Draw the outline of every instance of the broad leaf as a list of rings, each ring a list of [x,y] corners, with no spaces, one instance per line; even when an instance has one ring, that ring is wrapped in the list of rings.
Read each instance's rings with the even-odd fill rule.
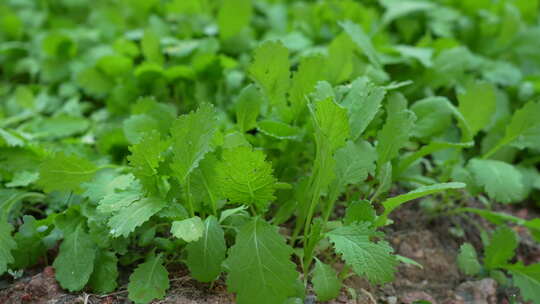
[[[313,280],[312,278],[313,287],[319,301],[328,301],[336,298],[339,294],[341,287],[341,281],[338,279],[336,271],[329,265],[324,264],[320,260],[316,259],[316,262],[313,274]]]
[[[241,227],[237,235],[235,245],[230,249],[228,257],[225,262],[228,274],[227,283],[229,291],[237,293],[237,304],[255,303],[268,304],[282,303],[288,298],[296,294],[296,282],[298,275],[295,270],[296,266],[290,259],[293,251],[291,247],[287,246],[283,237],[278,233],[276,228],[267,223],[259,217],[255,217]]]
[[[166,269],[163,265],[161,255],[156,256],[152,255],[143,263],[138,265],[138,266],[129,278],[128,291],[128,298],[137,304],[145,304],[155,299],[162,299],[165,295],[166,290],[169,288],[169,284],[168,273]]]
[[[495,88],[492,84],[483,82],[470,83],[465,89],[465,91],[458,93],[459,106],[459,110],[465,118],[471,130],[473,136],[489,124],[495,112],[496,106],[496,101]]]
[[[250,20],[252,15],[252,7],[251,0],[227,0],[221,2],[221,6],[219,10],[217,22],[219,27],[219,31],[221,39],[226,40],[236,35],[244,28],[249,25]]]
[[[187,242],[191,242],[199,240],[202,236],[204,232],[204,226],[202,220],[197,216],[190,218],[179,221],[174,221],[172,224],[171,231],[172,235],[178,238],[182,239]]]
[[[461,245],[459,253],[457,257],[457,261],[459,268],[464,274],[469,275],[475,275],[479,273],[481,269],[481,266],[478,260],[477,253],[474,247],[469,243],[465,243]]]
[[[156,197],[144,197],[119,210],[116,214],[109,219],[108,224],[111,229],[110,233],[115,237],[122,236],[127,237],[137,227],[144,223],[152,216],[164,208],[166,204],[166,200]]]
[[[101,293],[107,293],[111,292],[115,290],[117,286],[118,270],[118,265],[117,267],[118,260],[114,252],[108,251],[99,251],[96,258],[93,272],[89,280],[89,284],[94,291]]]
[[[522,173],[513,166],[504,162],[496,160],[473,159],[468,162],[467,168],[473,175],[476,183],[484,188],[489,197],[499,202],[506,203],[514,202],[521,199],[524,190],[524,186],[522,182]]]
[[[133,174],[138,178],[145,189],[152,192],[156,192],[157,190],[156,179],[157,169],[163,158],[161,154],[167,149],[167,144],[160,139],[160,134],[154,130],[153,132],[145,134],[137,144],[133,145],[129,148],[131,155],[127,157],[130,164],[133,168]]]
[[[245,132],[255,127],[257,118],[259,115],[263,101],[263,97],[258,89],[254,85],[250,85],[241,90],[236,102],[236,122],[242,132]]]
[[[533,301],[533,303],[538,304],[540,303],[540,263],[525,266],[521,263],[507,267],[513,277],[513,281],[514,285],[520,289],[523,299],[529,301]]]
[[[199,240],[189,243],[186,248],[187,252],[187,259],[186,263],[190,271],[192,277],[202,282],[210,282],[216,279],[222,271],[222,263],[225,258],[226,249],[227,249],[224,236],[224,232],[214,216],[209,216],[204,223],[204,231],[202,236]]]
[[[77,291],[82,289],[88,281],[94,269],[94,262],[96,254],[96,246],[85,230],[83,224],[78,224],[75,229],[66,235],[60,247],[59,253],[53,264],[55,270],[56,278],[62,287],[70,291]]]
[[[17,245],[13,239],[11,233],[13,229],[11,225],[0,218],[0,275],[7,271],[7,266],[15,261],[12,255],[11,251],[15,249]]]
[[[40,175],[38,182],[45,192],[58,191],[72,191],[76,193],[82,193],[81,183],[87,182],[91,180],[97,170],[97,168],[94,164],[83,158],[72,155],[68,156],[60,152],[47,159],[41,164],[39,169]]]
[[[183,183],[188,175],[196,168],[205,155],[212,149],[211,142],[217,129],[216,114],[215,109],[209,104],[205,103],[196,111],[179,117],[173,124],[171,129],[173,150],[174,156],[171,166],[179,181]]]
[[[518,245],[518,240],[516,235],[514,231],[509,228],[505,226],[500,226],[494,233],[490,240],[489,245],[485,247],[485,251],[484,264],[486,268],[491,269],[500,268],[505,266],[511,258],[515,255],[514,251]]]
[[[380,233],[375,232],[373,228],[370,227],[370,223],[365,222],[363,223],[355,223],[345,226],[340,227],[329,232],[328,236],[333,244],[337,253],[341,254],[346,263],[359,275],[367,278],[370,282],[378,284],[388,282],[394,278],[394,274],[398,262],[392,254],[394,249],[385,241],[374,242],[370,239],[375,236],[380,236]]]

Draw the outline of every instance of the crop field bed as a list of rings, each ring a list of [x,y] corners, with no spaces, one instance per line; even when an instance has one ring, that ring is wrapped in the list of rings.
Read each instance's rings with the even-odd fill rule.
[[[372,303],[399,304],[540,304],[540,0],[329,0],[307,1],[265,0],[5,0],[0,3],[0,303],[227,303],[250,304]]]

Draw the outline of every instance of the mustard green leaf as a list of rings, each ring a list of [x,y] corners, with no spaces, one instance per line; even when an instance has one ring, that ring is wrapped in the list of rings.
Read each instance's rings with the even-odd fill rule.
[[[152,254],[144,263],[138,265],[134,272],[129,276],[128,293],[129,299],[137,304],[146,304],[155,299],[162,299],[165,295],[166,291],[169,287],[168,272],[164,266],[161,255],[156,256]]]
[[[313,273],[313,287],[319,301],[328,301],[336,298],[339,294],[341,287],[341,281],[338,279],[336,271],[329,265],[325,264],[317,259]]]
[[[186,263],[192,276],[199,281],[204,282],[210,282],[216,279],[220,274],[222,270],[222,264],[225,259],[226,249],[227,249],[223,230],[214,216],[209,216],[204,222],[204,231],[202,237],[196,241],[189,243],[186,248],[187,252],[187,258]]]
[[[58,152],[44,160],[39,169],[40,176],[38,182],[45,192],[58,191],[72,191],[76,193],[82,193],[81,184],[92,180],[98,168],[91,162],[81,157],[73,155],[67,155],[62,152]]]

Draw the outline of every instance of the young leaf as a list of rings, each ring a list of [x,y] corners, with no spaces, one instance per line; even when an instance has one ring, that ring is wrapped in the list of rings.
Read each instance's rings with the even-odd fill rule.
[[[173,151],[174,155],[171,167],[175,173],[179,181],[183,183],[188,175],[196,168],[205,155],[212,149],[211,142],[217,129],[216,112],[212,105],[205,103],[196,111],[179,117],[173,124],[171,130]]]
[[[256,126],[256,121],[261,109],[262,103],[262,96],[259,90],[253,85],[249,85],[242,90],[239,95],[236,102],[236,120],[237,124],[242,132],[245,132],[252,129]]]
[[[156,197],[145,197],[132,203],[128,206],[120,210],[113,216],[109,219],[108,224],[111,229],[110,233],[115,237],[122,236],[126,237],[137,227],[144,223],[152,216],[164,208],[166,204],[166,200]]]
[[[75,229],[66,235],[60,247],[59,253],[52,266],[55,268],[56,278],[62,287],[70,291],[77,291],[82,289],[88,281],[94,269],[94,261],[96,254],[96,246],[89,235],[85,231],[83,224],[78,224]]]
[[[353,141],[360,137],[369,124],[373,119],[377,113],[386,94],[386,90],[382,87],[378,86],[373,83],[366,77],[360,77],[351,83],[351,88],[341,104],[348,110],[350,128]]]
[[[155,63],[159,65],[162,65],[164,61],[164,57],[161,50],[160,43],[160,38],[155,32],[150,29],[146,29],[141,41],[141,49],[144,56],[147,61]]]
[[[383,164],[389,161],[398,155],[400,149],[405,145],[408,140],[416,118],[413,112],[406,109],[407,102],[403,95],[394,93],[389,96],[386,112],[387,112],[387,119],[385,124],[381,130],[379,131],[377,136],[378,142],[377,146],[378,160],[378,164]]]
[[[329,265],[324,264],[324,263],[317,259],[316,258],[315,270],[314,268],[312,283],[313,281],[313,287],[319,301],[328,301],[337,297],[339,294],[341,287],[341,281],[338,279],[337,274],[333,268]]]
[[[371,38],[365,33],[361,26],[350,21],[346,21],[339,24],[350,37],[351,39],[357,46],[368,58],[371,64],[378,69],[382,69],[381,62],[379,56],[371,42]]]
[[[540,263],[524,266],[521,262],[505,268],[512,274],[514,285],[519,288],[522,296],[524,300],[529,301],[533,301],[533,303],[538,304],[540,303]]]
[[[377,226],[385,225],[387,221],[388,215],[394,210],[401,205],[409,201],[422,197],[433,194],[452,189],[457,189],[464,188],[465,184],[457,182],[451,182],[449,183],[443,183],[420,187],[416,189],[405,194],[393,197],[386,200],[382,203],[384,210],[383,214],[377,219]]]
[[[73,155],[68,156],[61,152],[55,154],[47,159],[41,164],[39,169],[40,175],[38,182],[45,192],[58,191],[72,191],[76,193],[82,193],[81,183],[87,182],[91,180],[98,168],[93,163],[83,158]]]
[[[248,26],[252,15],[252,7],[251,0],[227,0],[222,2],[218,15],[218,22],[220,37],[222,40],[226,40],[238,34],[244,27]]]
[[[296,139],[301,135],[301,130],[298,128],[282,122],[281,121],[273,120],[267,119],[269,120],[262,120],[257,123],[257,129],[264,134],[278,139]]]
[[[514,252],[518,245],[518,240],[516,235],[514,231],[509,228],[505,226],[500,226],[494,233],[488,245],[485,249],[484,265],[488,269],[492,269],[504,267],[508,262],[515,254]]]
[[[344,146],[348,137],[349,137],[350,131],[346,109],[336,103],[332,99],[328,98],[316,103],[314,114],[316,129],[315,137],[317,141],[318,149],[324,145],[324,149],[328,149],[329,154],[333,154],[338,149]]]
[[[458,93],[459,106],[459,110],[465,118],[471,130],[473,136],[490,123],[492,117],[495,113],[496,105],[496,101],[495,88],[492,84],[484,82],[476,82],[468,85],[463,92]]]
[[[249,66],[248,72],[261,88],[268,99],[271,106],[276,107],[281,115],[281,118],[286,121],[288,117],[286,105],[286,94],[289,88],[290,79],[289,70],[289,54],[288,50],[281,42],[273,41],[266,41],[255,50],[253,63]]]
[[[344,224],[347,225],[351,224],[355,222],[373,222],[376,218],[376,212],[374,208],[370,203],[370,202],[366,200],[356,201],[351,202],[349,206],[347,207],[346,212],[344,219]]]
[[[192,277],[202,282],[210,282],[216,279],[222,271],[222,263],[225,258],[226,249],[227,249],[224,236],[224,232],[214,216],[209,216],[204,223],[204,231],[203,235],[199,240],[189,243],[186,248],[187,252],[187,259],[186,263],[190,271]]]
[[[368,174],[373,174],[375,170],[375,162],[377,158],[377,155],[374,148],[366,141],[361,141],[360,143],[356,144],[349,140],[344,147],[336,151],[334,158],[336,161],[335,169],[336,179],[334,182],[334,186],[341,192],[346,185],[361,183],[368,177]]]
[[[12,229],[13,229],[11,225],[0,218],[0,275],[7,271],[7,266],[15,261],[11,253],[17,246],[16,242],[13,239],[11,235]]]
[[[172,223],[171,232],[176,238],[182,239],[187,242],[191,242],[199,240],[202,236],[205,228],[203,223],[199,216],[194,217],[179,221],[175,221]]]
[[[128,298],[137,304],[146,304],[155,299],[162,299],[165,295],[165,293],[169,286],[168,272],[162,264],[162,260],[161,255],[156,256],[151,254],[144,263],[140,264],[131,275],[129,279],[128,290]]]
[[[527,103],[521,108],[514,113],[510,122],[506,128],[505,136],[483,157],[487,158],[493,154],[502,147],[509,144],[513,144],[519,148],[534,147],[538,147],[538,140],[540,128],[540,120],[537,118],[540,117],[540,102],[531,102],[533,101]]]
[[[370,240],[372,236],[381,236],[371,228],[370,223],[364,222],[362,223],[355,223],[345,226],[340,227],[329,232],[328,236],[333,244],[337,253],[341,254],[347,265],[351,266],[358,275],[365,277],[371,282],[376,284],[388,282],[393,279],[398,262],[392,254],[394,249],[385,241],[381,241],[375,242]]]
[[[305,111],[308,100],[307,96],[315,90],[315,86],[318,81],[323,80],[323,75],[320,70],[324,63],[324,58],[321,56],[308,56],[302,58],[297,71],[293,74],[290,91],[289,92],[289,98],[291,105],[292,117],[296,119],[299,115]]]
[[[255,303],[268,304],[283,303],[286,299],[296,294],[296,282],[298,275],[295,270],[296,266],[290,259],[293,249],[287,246],[284,239],[277,231],[276,227],[272,226],[259,217],[255,217],[241,227],[237,235],[235,245],[230,249],[228,257],[225,262],[228,274],[227,283],[229,291],[237,293],[237,304]]]
[[[194,170],[190,178],[192,194],[195,201],[203,203],[209,204],[213,213],[217,215],[217,201],[221,199],[222,195],[220,191],[221,187],[218,174],[216,172],[219,162],[212,153],[208,153],[200,163],[198,168]]]
[[[459,253],[457,257],[457,261],[459,268],[464,274],[469,275],[475,275],[479,273],[481,269],[481,266],[478,260],[477,254],[475,248],[469,243],[465,243],[461,245]]]
[[[524,190],[524,186],[522,182],[522,173],[513,166],[502,161],[494,160],[476,159],[476,158],[469,161],[467,168],[472,173],[477,184],[485,188],[485,190],[489,196],[493,199],[503,203],[508,203],[517,201],[521,199]]]
[[[133,174],[138,178],[145,189],[152,192],[156,192],[157,190],[156,179],[155,178],[159,164],[163,159],[161,155],[167,148],[167,144],[160,139],[160,134],[156,131],[145,134],[137,144],[133,145],[129,148],[131,155],[127,157],[130,164],[133,168]]]
[[[118,270],[117,264],[118,260],[114,252],[108,251],[99,251],[96,258],[93,272],[89,280],[89,284],[95,292],[102,293],[102,294],[111,292],[115,290],[117,286]]]
[[[274,193],[277,180],[273,177],[273,170],[271,164],[265,161],[265,154],[260,150],[254,150],[249,147],[242,146],[231,149],[224,150],[222,155],[223,161],[218,164],[217,171],[223,196],[229,199],[232,203],[253,204],[262,209],[266,208],[269,202],[275,199]]]

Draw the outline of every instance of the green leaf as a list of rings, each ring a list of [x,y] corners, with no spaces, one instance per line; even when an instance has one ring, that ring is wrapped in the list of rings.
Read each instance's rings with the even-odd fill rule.
[[[510,122],[506,128],[505,136],[483,157],[487,158],[493,154],[502,147],[506,145],[511,144],[521,149],[528,147],[538,147],[538,140],[540,132],[540,120],[537,118],[540,117],[540,102],[531,102],[533,101],[527,103],[521,108],[514,112]]]
[[[469,275],[475,275],[479,273],[481,269],[481,266],[478,260],[477,253],[474,247],[469,243],[465,243],[461,245],[459,253],[457,257],[457,261],[459,268],[464,274]]]
[[[286,94],[289,88],[290,81],[289,68],[290,64],[288,58],[289,54],[288,50],[281,42],[273,41],[266,41],[257,48],[254,53],[254,59],[252,63],[249,67],[248,71],[251,76],[260,87],[268,99],[271,106],[277,108],[278,112],[285,121],[287,120]]]
[[[182,239],[187,242],[193,242],[199,240],[203,235],[205,227],[200,217],[196,216],[194,217],[179,221],[173,221],[171,229],[171,234],[177,238]]]
[[[398,262],[392,254],[394,249],[385,241],[380,241],[376,242],[369,240],[375,236],[381,236],[374,229],[370,227],[370,223],[355,223],[345,226],[340,227],[329,232],[328,236],[333,244],[337,253],[341,254],[346,263],[360,276],[367,278],[371,282],[377,284],[388,282],[394,278],[394,274]]]
[[[164,208],[167,203],[165,200],[157,197],[144,197],[119,210],[116,214],[109,219],[108,224],[111,229],[110,233],[115,237],[122,236],[126,237],[137,227],[144,223],[152,216]]]
[[[159,124],[157,120],[150,116],[145,114],[139,114],[131,116],[123,122],[123,128],[124,134],[126,138],[130,144],[135,144],[139,142],[145,133],[149,133],[154,132],[159,128]]]
[[[469,84],[466,88],[464,92],[459,92],[457,95],[459,102],[459,110],[465,118],[469,125],[473,136],[490,123],[496,109],[496,101],[495,88],[492,84],[485,82],[477,82]]]
[[[298,69],[292,76],[291,85],[289,92],[289,99],[291,104],[292,118],[296,119],[307,109],[308,95],[315,90],[315,86],[318,81],[323,80],[324,74],[319,72],[324,63],[324,57],[316,55],[314,56],[301,57]]]
[[[169,287],[168,273],[166,269],[162,264],[162,260],[161,255],[156,256],[152,254],[144,263],[138,265],[138,266],[129,278],[128,291],[128,298],[137,304],[146,304],[155,299],[162,299],[165,295],[166,291]]]
[[[31,215],[24,215],[23,218],[24,223],[20,227],[13,238],[17,245],[12,251],[11,253],[15,260],[12,264],[12,268],[21,269],[31,266],[33,266],[38,262],[39,258],[45,255],[47,249],[43,241],[45,234],[40,228],[41,224]]]
[[[533,301],[533,303],[538,304],[540,303],[540,263],[524,266],[521,262],[519,263],[505,268],[513,275],[513,284],[519,288],[523,299],[527,301]]]
[[[43,189],[45,192],[58,191],[72,191],[76,193],[82,193],[81,183],[87,182],[91,180],[97,170],[97,168],[94,164],[87,160],[78,156],[72,155],[67,155],[62,152],[59,152],[48,158],[39,167],[40,176],[38,183]]]
[[[222,199],[221,188],[219,177],[220,176],[216,173],[219,162],[212,153],[208,153],[200,163],[198,168],[194,170],[190,178],[191,187],[191,191],[195,201],[207,204],[209,204],[215,215],[217,212],[217,206],[218,200]]]
[[[383,127],[377,134],[378,144],[377,143],[378,163],[380,165],[386,163],[398,155],[400,149],[407,143],[416,118],[412,111],[407,110],[407,102],[403,95],[394,93],[389,96],[386,110],[387,114],[387,120]]]
[[[334,158],[336,162],[335,170],[336,178],[334,182],[334,186],[340,189],[340,193],[346,185],[353,184],[357,184],[363,182],[367,178],[369,174],[373,174],[375,170],[375,162],[377,158],[377,155],[374,148],[366,141],[362,141],[356,144],[349,140],[344,147],[336,151]]]
[[[221,6],[219,10],[217,23],[218,22],[220,37],[222,40],[226,40],[236,35],[244,28],[249,25],[251,19],[252,13],[252,7],[251,0],[226,0],[221,2]]]
[[[158,166],[163,159],[162,154],[167,148],[167,143],[162,141],[160,138],[160,134],[156,131],[152,131],[152,132],[144,134],[138,143],[129,147],[131,155],[127,157],[130,164],[133,168],[133,173],[139,180],[145,189],[151,192],[157,192],[157,182],[156,178]]]
[[[452,189],[460,189],[465,187],[466,185],[462,183],[456,182],[452,182],[448,183],[441,183],[427,186],[423,186],[416,189],[405,194],[393,197],[386,200],[382,203],[384,210],[383,214],[378,218],[377,222],[377,226],[386,225],[388,216],[391,212],[401,205],[409,201],[433,194]]]
[[[284,238],[277,231],[277,227],[272,226],[259,217],[255,217],[241,227],[237,235],[235,245],[230,249],[228,257],[225,262],[228,274],[227,283],[229,291],[237,293],[237,304],[255,303],[268,304],[282,303],[288,298],[296,295],[296,282],[298,275],[295,270],[296,266],[290,259],[293,249],[286,245]]]
[[[518,245],[518,240],[516,235],[514,231],[509,228],[505,226],[500,226],[494,233],[488,245],[485,249],[484,265],[488,269],[492,269],[504,267],[508,262],[515,254],[514,252]]]
[[[364,31],[361,26],[350,21],[340,22],[340,25],[348,35],[357,46],[366,56],[369,60],[371,64],[378,69],[382,68],[378,53],[376,51],[371,41],[371,39]]]
[[[118,260],[114,252],[108,251],[100,251],[97,255],[95,262],[94,270],[89,280],[89,284],[93,290],[97,292],[102,294],[111,292],[115,290],[117,286],[118,270],[117,264]]]
[[[360,137],[377,113],[386,94],[386,90],[382,87],[378,86],[373,83],[366,77],[360,77],[351,83],[351,88],[341,104],[348,110],[350,127],[352,138],[354,141]]]
[[[223,161],[218,164],[217,172],[220,183],[223,196],[233,203],[250,204],[256,205],[258,208],[265,209],[270,201],[275,199],[274,194],[277,180],[273,175],[273,170],[271,164],[265,161],[265,154],[260,150],[254,150],[249,147],[242,146],[231,149],[224,150],[222,155]]]
[[[38,180],[39,176],[39,172],[25,171],[16,171],[11,182],[5,184],[6,187],[24,187],[28,186]]]
[[[443,97],[439,97],[435,96],[422,99],[417,101],[411,106],[411,110],[415,113],[417,120],[412,132],[412,136],[424,139],[446,132],[452,123],[452,109],[448,106],[449,104],[447,99]]]
[[[473,175],[476,183],[484,188],[489,197],[499,202],[506,203],[514,202],[521,199],[524,189],[521,172],[513,166],[504,162],[496,160],[473,159],[468,162],[467,168]]]
[[[376,218],[376,212],[374,208],[369,201],[365,200],[360,201],[354,201],[350,203],[346,210],[346,215],[345,213],[344,222],[346,226],[355,222],[373,222]]]
[[[187,258],[186,263],[190,271],[192,277],[202,282],[210,282],[216,279],[220,274],[222,270],[222,264],[225,259],[226,249],[227,249],[224,236],[224,232],[214,216],[209,216],[204,223],[204,231],[203,235],[199,240],[189,243],[186,248],[187,254]]]
[[[328,301],[336,298],[339,294],[341,287],[341,281],[338,279],[336,271],[329,265],[324,264],[324,263],[317,259],[316,258],[316,262],[313,274],[313,280],[312,278],[313,287],[319,301]]]
[[[164,57],[161,51],[160,42],[160,37],[153,31],[147,28],[144,32],[141,42],[141,46],[142,52],[147,61],[152,62],[159,65],[162,65],[164,61]]]
[[[0,275],[7,271],[7,266],[15,261],[14,257],[12,255],[11,251],[17,248],[17,243],[13,239],[11,235],[13,228],[10,224],[6,222],[2,219],[0,219]]]
[[[70,291],[77,291],[82,289],[88,281],[94,269],[94,262],[96,255],[96,246],[89,235],[85,231],[83,224],[78,224],[74,230],[65,235],[65,237],[60,247],[59,253],[52,266],[55,268],[56,278],[62,287]]]
[[[262,120],[257,123],[257,129],[263,133],[278,139],[297,139],[301,135],[301,131],[299,128],[291,126],[288,124],[275,120]]]
[[[242,90],[239,95],[236,102],[236,120],[237,124],[242,132],[245,132],[252,129],[256,126],[256,120],[259,115],[263,101],[262,96],[259,90],[253,85],[249,85]]]
[[[206,154],[212,150],[212,140],[217,129],[216,112],[211,104],[203,103],[197,111],[181,116],[174,122],[171,130],[173,151],[174,155],[171,167],[175,173],[179,181],[183,183],[188,175],[195,169]]]
[[[350,132],[347,113],[347,110],[333,101],[333,100],[329,98],[316,103],[314,114],[316,129],[316,138],[318,146],[325,146],[325,147],[331,155],[338,149],[344,146],[346,141],[349,136]]]

